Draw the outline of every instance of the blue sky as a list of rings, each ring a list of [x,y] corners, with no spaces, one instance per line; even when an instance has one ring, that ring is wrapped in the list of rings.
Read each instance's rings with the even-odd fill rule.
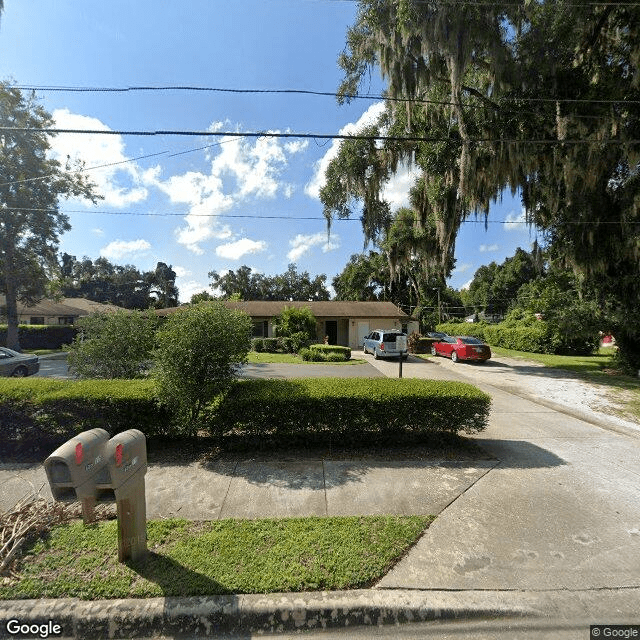
[[[181,302],[209,286],[208,272],[235,269],[245,264],[266,275],[284,272],[291,261],[312,275],[326,273],[328,284],[353,255],[364,249],[360,221],[336,221],[328,243],[324,220],[277,220],[265,216],[323,217],[317,191],[323,180],[323,169],[339,143],[309,139],[98,136],[62,134],[53,139],[54,154],[82,158],[88,167],[112,163],[122,163],[89,172],[105,199],[95,206],[81,201],[63,202],[61,209],[69,213],[72,230],[61,237],[61,251],[94,259],[101,255],[118,264],[133,264],[146,271],[162,260],[176,269]],[[356,2],[332,0],[244,0],[238,4],[219,0],[78,2],[69,0],[7,0],[0,28],[0,79],[12,79],[20,86],[68,86],[119,87],[149,85],[192,85],[236,89],[298,89],[335,92],[342,77],[336,61],[357,11]],[[354,131],[354,124],[372,118],[381,105],[360,99],[340,107],[332,97],[292,95],[183,92],[76,93],[39,91],[44,106],[53,114],[59,127],[121,130],[274,131],[330,133]],[[478,266],[509,257],[518,245],[528,248],[533,237],[524,225],[478,224],[464,223],[456,248],[457,267],[449,283],[458,289],[468,283]],[[506,193],[503,201],[492,208],[491,221],[521,220],[521,203]],[[405,203],[411,176],[401,175],[388,186],[388,197],[395,208]],[[378,94],[384,85],[373,75],[365,91]]]

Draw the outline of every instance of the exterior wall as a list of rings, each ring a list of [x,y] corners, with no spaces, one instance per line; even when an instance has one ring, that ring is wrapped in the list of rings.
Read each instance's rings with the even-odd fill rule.
[[[36,314],[19,314],[18,319],[18,324],[31,324],[31,318],[34,317],[43,318],[44,320],[43,325],[68,325],[73,324],[79,318],[71,316],[39,316]],[[71,321],[68,321],[69,317]]]
[[[369,322],[369,329],[368,333],[374,330],[379,329],[385,330],[388,329],[396,329],[400,330],[402,328],[402,324],[400,320],[395,320],[391,318],[353,318],[349,320],[349,325],[348,346],[353,350],[361,349],[363,345],[358,345],[358,323],[363,322]]]

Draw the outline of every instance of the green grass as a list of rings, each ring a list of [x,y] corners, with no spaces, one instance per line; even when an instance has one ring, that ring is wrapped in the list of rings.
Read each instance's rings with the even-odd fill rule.
[[[610,350],[601,349],[598,354],[582,356],[568,356],[560,355],[531,353],[491,346],[492,354],[539,362],[549,367],[558,368],[584,373],[599,371],[609,368],[613,368],[614,364],[613,359],[614,353]]]
[[[350,359],[349,361],[339,362],[306,362],[300,357],[293,354],[275,353],[257,352],[251,351],[248,355],[248,363],[277,363],[300,364],[312,364],[335,365],[350,365],[367,363],[364,359]]]
[[[615,370],[614,355],[612,348],[601,348],[597,354],[585,356],[568,356],[522,352],[491,346],[493,356],[505,356],[513,358],[539,362],[548,367],[572,371],[579,377],[590,383],[607,388],[619,406],[615,413],[623,418],[640,420],[640,378],[624,375]]]
[[[26,355],[27,353],[36,355],[40,356],[45,355],[55,354],[59,353],[66,352],[66,349],[28,349],[23,351]]]
[[[55,527],[48,537],[32,543],[21,560],[17,578],[0,582],[0,599],[15,599],[76,597],[84,599],[260,593],[361,588],[368,586],[385,574],[431,523],[436,516],[377,516],[359,517],[304,518],[194,522],[183,520],[149,521],[147,527],[149,552],[144,560],[126,565],[117,562],[117,522],[110,521],[84,526],[78,522]]]

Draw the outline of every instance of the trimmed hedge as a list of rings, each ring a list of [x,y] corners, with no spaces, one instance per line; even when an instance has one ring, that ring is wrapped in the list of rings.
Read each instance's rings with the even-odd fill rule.
[[[85,380],[79,381],[41,378],[15,379],[0,379],[0,449],[4,455],[29,448],[33,449],[57,446],[79,432],[96,427],[104,428],[112,434],[132,428],[139,428],[146,436],[171,435],[177,432],[171,425],[171,414],[167,409],[159,406],[155,399],[153,382],[149,380]]]
[[[263,338],[263,348],[265,352],[272,353],[276,353],[278,349],[278,338]]]
[[[498,325],[491,325],[484,322],[472,323],[462,322],[458,323],[452,322],[447,323],[442,323],[437,325],[435,330],[438,332],[442,332],[452,336],[472,336],[482,340],[487,340],[485,336],[485,330],[489,327],[493,327]]]
[[[344,378],[304,378],[292,380],[258,379],[238,381],[230,389],[212,417],[209,428],[211,434],[219,437],[240,435],[249,439],[285,441],[301,440],[305,442],[335,440],[354,442],[396,439],[400,436],[424,436],[436,433],[465,431],[471,433],[483,430],[487,426],[491,397],[470,384],[457,382],[411,379],[350,379],[346,385]]]
[[[18,338],[22,349],[61,349],[64,345],[72,343],[79,329],[72,325],[19,325],[18,330]],[[0,325],[0,344],[6,346],[7,336],[7,325]]]
[[[252,338],[251,343],[251,350],[257,352],[263,352],[264,350],[264,339],[259,337],[255,338]]]
[[[487,326],[485,330],[485,340],[493,345],[514,350],[535,353],[555,353],[556,346],[546,321],[538,321],[534,324],[517,326],[506,326],[502,323],[491,326]]]
[[[308,347],[313,351],[319,352],[326,355],[333,354],[339,354],[344,361],[351,359],[351,350],[349,347],[337,345],[319,344],[312,344]]]

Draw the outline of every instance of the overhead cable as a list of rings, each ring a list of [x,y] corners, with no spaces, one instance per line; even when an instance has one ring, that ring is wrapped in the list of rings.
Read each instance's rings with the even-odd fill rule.
[[[395,97],[378,94],[340,94],[336,92],[299,89],[249,89],[227,88],[193,85],[146,85],[119,87],[71,86],[55,85],[28,85],[14,85],[17,90],[50,92],[103,93],[152,92],[177,91],[205,92],[240,94],[278,94],[309,95],[335,97],[339,96],[348,99],[385,100],[393,102],[403,102],[436,104],[448,106],[457,106],[457,102],[441,101],[417,97]],[[514,97],[501,99],[518,102],[584,103],[621,104],[640,104],[640,100],[627,100],[564,98],[555,97],[543,98]],[[462,106],[477,106],[467,103],[463,103]]]
[[[152,212],[118,211],[84,209],[68,210],[61,211],[54,208],[22,207],[5,207],[0,207],[0,211],[7,211],[24,212],[35,211],[68,214],[128,215],[133,216],[166,217],[191,217],[269,219],[300,220],[326,220],[326,216],[297,216],[275,215],[204,213],[174,212]],[[462,224],[492,224],[525,225],[534,224],[523,220],[486,220],[466,219],[461,221]],[[594,221],[572,220],[570,221],[562,221],[562,224],[569,224],[580,225],[593,224],[597,225],[608,224],[618,225],[623,224],[640,224],[640,221]],[[360,218],[333,218],[332,221],[340,221],[361,222]]]
[[[342,140],[355,140],[393,142],[451,142],[462,143],[464,140],[449,137],[401,136],[346,134],[302,133],[266,131],[254,132],[228,132],[204,130],[119,130],[50,128],[42,129],[22,127],[8,127],[4,126],[0,128],[0,133],[28,133],[51,135],[65,134],[142,136],[146,137],[161,136],[209,137],[288,138]],[[631,139],[627,140],[613,139],[596,140],[590,139],[543,139],[479,138],[466,140],[467,143],[546,144],[619,144],[624,145],[640,143],[640,139]]]

